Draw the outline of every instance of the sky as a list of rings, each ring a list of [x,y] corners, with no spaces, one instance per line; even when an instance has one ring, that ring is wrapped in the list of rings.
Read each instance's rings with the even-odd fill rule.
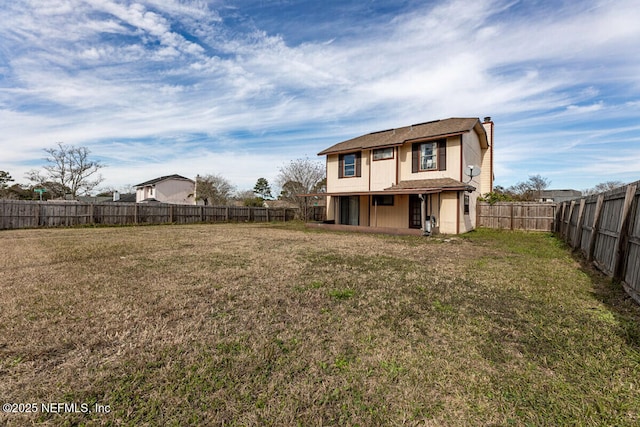
[[[28,183],[24,173],[44,166],[45,150],[59,143],[88,147],[93,158],[102,162],[103,189],[122,189],[159,176],[178,174],[192,178],[199,175],[220,174],[241,190],[251,189],[261,176],[274,185],[280,168],[298,158],[324,159],[316,154],[335,143],[371,132],[450,117],[491,117],[495,124],[495,184],[507,187],[537,174],[551,180],[550,188],[584,190],[606,181],[632,182],[640,179],[640,0],[453,0],[449,1],[303,0],[0,0],[0,170],[8,171],[18,183]]]

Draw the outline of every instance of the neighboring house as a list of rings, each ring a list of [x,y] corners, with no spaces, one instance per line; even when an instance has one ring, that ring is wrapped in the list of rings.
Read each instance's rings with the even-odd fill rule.
[[[317,155],[326,155],[327,181],[327,219],[338,224],[401,229],[421,229],[426,233],[458,234],[473,230],[476,224],[476,201],[479,195],[493,191],[493,139],[494,125],[489,116],[482,122],[477,118],[450,118],[372,133],[339,143],[322,151]],[[469,165],[482,169],[478,176],[469,177],[468,170]]]
[[[185,177],[176,174],[165,176],[141,183],[136,185],[136,202],[155,201],[164,203],[179,204],[196,205],[194,196],[195,186],[195,181]]]
[[[559,203],[581,197],[582,195],[581,191],[568,189],[562,189],[558,190],[542,190],[540,194],[540,202],[552,202]]]

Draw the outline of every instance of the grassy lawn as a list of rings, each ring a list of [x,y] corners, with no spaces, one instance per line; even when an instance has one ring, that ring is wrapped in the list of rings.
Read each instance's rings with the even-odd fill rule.
[[[0,425],[191,425],[422,425],[445,426],[470,425],[638,425],[640,421],[640,309],[617,286],[579,263],[560,242],[550,235],[481,230],[452,240],[308,231],[297,225],[205,225],[0,231],[0,403],[37,403],[38,414],[0,413]],[[76,412],[44,413],[40,404],[53,402],[86,404]],[[95,412],[95,403],[109,409],[108,413]]]

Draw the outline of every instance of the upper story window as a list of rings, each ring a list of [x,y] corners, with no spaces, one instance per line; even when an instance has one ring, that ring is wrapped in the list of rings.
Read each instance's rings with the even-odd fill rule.
[[[412,172],[414,173],[426,171],[442,171],[446,170],[446,140],[440,140],[431,142],[415,143],[412,146]]]
[[[419,170],[424,171],[433,170],[437,170],[437,143],[432,142],[430,143],[426,143],[420,144],[419,154],[420,158],[419,166]]]
[[[339,178],[356,177],[361,177],[361,152],[356,153],[352,153],[344,154],[339,155]]]
[[[346,177],[351,177],[355,176],[356,172],[356,158],[355,154],[348,154],[344,156],[344,171],[343,176]]]
[[[394,148],[392,147],[387,147],[389,148],[374,149],[373,152],[373,160],[376,161],[376,160],[393,159],[394,157]]]

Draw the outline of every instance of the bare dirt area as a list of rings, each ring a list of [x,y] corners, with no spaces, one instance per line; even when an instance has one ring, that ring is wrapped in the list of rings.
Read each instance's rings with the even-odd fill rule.
[[[220,224],[200,225],[1,231],[0,293],[0,425],[373,425],[636,425],[640,420],[640,310],[619,288],[581,264],[552,235],[482,231],[451,239],[383,236],[312,231],[295,224]]]

